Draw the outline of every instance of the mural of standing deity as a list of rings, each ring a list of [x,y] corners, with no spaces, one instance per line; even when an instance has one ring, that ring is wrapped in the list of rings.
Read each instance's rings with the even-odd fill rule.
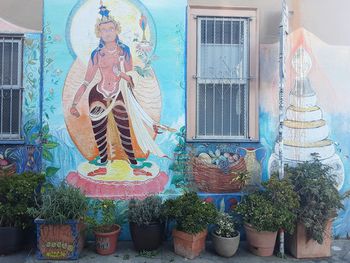
[[[131,3],[123,4],[139,15],[139,19],[133,23],[138,25],[142,32],[141,41],[134,35],[132,40],[127,38],[128,42],[135,46],[136,53],[121,39],[122,27],[120,22],[112,16],[110,11],[101,1],[94,33],[98,40],[97,47],[93,48],[89,56],[87,65],[83,65],[83,58],[77,58],[67,77],[63,97],[66,124],[71,137],[82,154],[88,161],[81,163],[76,171],[70,173],[67,178],[68,182],[82,188],[88,196],[107,198],[127,198],[161,192],[167,181],[167,177],[155,162],[147,160],[150,154],[158,158],[167,157],[155,141],[155,137],[163,130],[174,131],[170,128],[160,124],[161,98],[158,81],[150,65],[152,44],[146,37],[152,33],[146,30],[148,18]],[[120,10],[123,1],[114,2]],[[130,16],[135,16],[131,11]]]

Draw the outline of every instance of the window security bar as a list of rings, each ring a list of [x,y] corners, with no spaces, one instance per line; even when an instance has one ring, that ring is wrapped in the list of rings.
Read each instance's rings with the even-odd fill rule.
[[[22,97],[23,93],[22,82],[22,38],[17,36],[7,36],[0,36],[0,140],[16,140],[21,139]]]
[[[211,139],[248,139],[248,111],[249,89],[249,81],[251,78],[249,70],[249,18],[223,17],[197,17],[197,75],[195,77],[197,81],[197,120],[196,138]]]

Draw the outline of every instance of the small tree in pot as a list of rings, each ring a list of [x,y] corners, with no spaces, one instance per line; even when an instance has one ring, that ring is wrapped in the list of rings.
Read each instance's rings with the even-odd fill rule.
[[[25,233],[27,234],[27,239],[35,239],[33,224],[33,217],[28,212],[28,208],[32,208],[35,207],[35,193],[40,191],[40,186],[44,181],[46,177],[42,174],[28,172],[21,174],[16,174],[12,176],[8,176],[0,177],[0,250],[0,254],[8,254],[20,249],[22,241],[33,241],[31,240],[26,240]]]
[[[232,257],[236,252],[238,248],[240,240],[240,234],[235,228],[235,223],[233,219],[229,214],[223,212],[219,212],[215,222],[216,227],[212,232],[212,239],[214,248],[218,255],[225,257]]]
[[[163,236],[164,229],[163,216],[163,208],[162,199],[157,196],[150,196],[142,200],[131,200],[129,204],[129,208],[128,215],[130,226],[130,231],[133,243],[137,251],[142,251],[144,250],[149,251],[157,249],[161,245]]]
[[[296,210],[299,206],[298,195],[293,191],[293,187],[288,179],[279,180],[274,175],[269,181],[262,183],[264,189],[256,191],[249,195],[244,197],[242,202],[237,206],[237,212],[243,216],[244,226],[246,232],[249,250],[253,253],[259,256],[272,256],[277,236],[277,232],[281,227],[291,233],[293,232],[296,218]]]
[[[202,201],[195,192],[186,192],[185,194],[174,199],[167,200],[165,203],[165,215],[170,219],[174,219],[176,222],[176,227],[173,231],[174,245],[174,249],[176,254],[192,259],[199,255],[205,248],[205,241],[207,234],[207,229],[208,225],[215,222],[217,211],[213,204]]]
[[[96,252],[101,255],[108,255],[112,254],[116,251],[119,235],[121,230],[121,226],[117,224],[117,208],[116,201],[110,200],[91,200],[89,204],[89,209],[91,213],[87,216],[87,221],[90,227],[92,227],[96,240],[95,242],[96,246]]]
[[[77,259],[82,251],[84,243],[84,229],[85,231],[84,219],[87,208],[87,202],[85,196],[78,188],[63,183],[57,187],[51,186],[46,186],[42,194],[42,198],[37,200],[37,207],[28,210],[32,215],[37,217],[34,221],[37,227],[37,257],[40,259]]]
[[[314,155],[314,159],[309,162],[303,162],[294,167],[287,167],[286,174],[292,182],[295,191],[298,195],[300,200],[300,207],[297,211],[297,225],[296,230],[292,236],[287,236],[287,247],[293,256],[298,258],[327,257],[331,256],[331,223],[333,218],[336,217],[337,210],[343,209],[342,199],[350,195],[347,193],[341,196],[336,188],[336,176],[330,166],[322,164],[319,160],[317,155]]]

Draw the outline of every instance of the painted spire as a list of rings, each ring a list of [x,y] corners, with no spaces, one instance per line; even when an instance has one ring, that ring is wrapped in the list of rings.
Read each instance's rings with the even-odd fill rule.
[[[141,15],[139,22],[139,25],[143,32],[142,42],[146,42],[145,29],[146,31],[147,23],[147,17],[142,14]]]

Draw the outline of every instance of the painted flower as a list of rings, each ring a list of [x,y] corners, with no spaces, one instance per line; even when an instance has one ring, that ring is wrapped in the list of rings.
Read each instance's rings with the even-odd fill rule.
[[[214,199],[212,197],[208,197],[203,200],[205,203],[213,203]]]
[[[53,39],[55,40],[53,41],[60,42],[62,39],[60,35],[54,35]]]

